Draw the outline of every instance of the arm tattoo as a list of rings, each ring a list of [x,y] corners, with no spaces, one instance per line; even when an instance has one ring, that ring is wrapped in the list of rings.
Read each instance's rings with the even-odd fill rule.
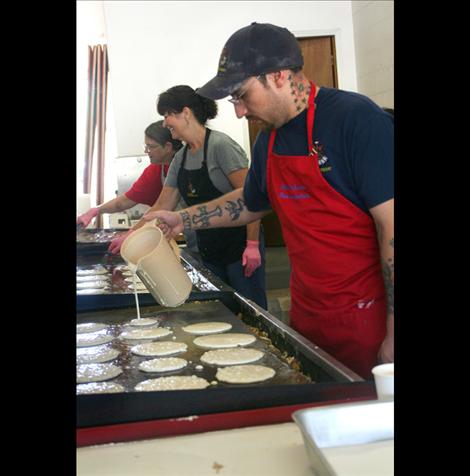
[[[244,202],[242,199],[237,199],[237,201],[236,202],[232,201],[227,201],[227,203],[225,207],[224,207],[228,212],[230,216],[232,221],[237,220],[240,216],[240,215],[243,211],[245,209]]]
[[[190,231],[192,227],[191,226],[191,221],[189,215],[189,213],[184,211],[180,213],[181,218],[182,217],[184,229],[186,231]]]
[[[192,218],[192,224],[196,225],[200,225],[200,228],[208,228],[210,224],[210,218],[214,216],[222,216],[222,210],[218,205],[212,212],[208,212],[206,206],[200,206],[196,208],[200,211],[200,215],[194,214]]]
[[[394,313],[394,258],[392,257],[386,260],[388,261],[382,260],[382,269],[386,294],[387,302],[387,313]],[[394,245],[394,240],[393,238],[389,242],[389,244],[393,249]]]

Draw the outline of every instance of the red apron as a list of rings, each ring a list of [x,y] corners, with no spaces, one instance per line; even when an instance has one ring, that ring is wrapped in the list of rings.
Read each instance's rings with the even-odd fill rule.
[[[377,364],[377,354],[386,333],[386,304],[379,250],[374,223],[371,217],[336,191],[323,177],[312,142],[315,111],[315,86],[312,82],[307,113],[308,149],[311,153],[307,156],[283,156],[272,152],[277,130],[272,131],[269,139],[267,169],[267,185],[270,202],[279,218],[291,265],[291,301],[290,324],[297,331],[364,378],[371,379],[371,368]]]

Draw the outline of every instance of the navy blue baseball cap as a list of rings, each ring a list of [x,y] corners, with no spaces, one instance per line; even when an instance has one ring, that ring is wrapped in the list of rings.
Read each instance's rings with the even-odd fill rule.
[[[290,69],[303,66],[304,62],[299,43],[293,34],[285,28],[266,23],[253,23],[237,31],[229,38],[224,47],[220,56],[217,75],[207,83],[195,92],[200,95],[214,100],[224,98],[237,90],[247,78],[283,69]]]

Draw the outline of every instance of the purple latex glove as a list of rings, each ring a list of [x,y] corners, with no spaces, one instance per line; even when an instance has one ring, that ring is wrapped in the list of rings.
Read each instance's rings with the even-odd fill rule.
[[[99,213],[99,208],[95,207],[82,214],[77,217],[77,225],[80,224],[84,226],[82,227],[87,227],[93,218],[95,218]]]
[[[108,251],[115,255],[116,254],[120,252],[120,249],[123,242],[134,230],[129,230],[129,231],[120,235],[112,240],[108,248]]]
[[[259,241],[247,240],[247,245],[242,256],[242,264],[245,268],[244,273],[245,277],[250,277],[257,268],[261,266],[261,256],[259,250]]]

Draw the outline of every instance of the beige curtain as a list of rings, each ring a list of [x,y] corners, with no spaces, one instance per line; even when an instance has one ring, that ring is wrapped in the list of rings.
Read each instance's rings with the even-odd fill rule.
[[[88,97],[84,172],[83,189],[83,193],[87,194],[91,193],[92,185],[92,179],[96,177],[96,203],[101,204],[104,200],[104,180],[105,146],[106,118],[107,96],[108,64],[107,51],[106,45],[88,46],[89,59],[88,64]],[[102,220],[101,215],[98,215],[96,225],[100,229],[102,226]],[[96,157],[96,164],[94,164],[94,157]]]

